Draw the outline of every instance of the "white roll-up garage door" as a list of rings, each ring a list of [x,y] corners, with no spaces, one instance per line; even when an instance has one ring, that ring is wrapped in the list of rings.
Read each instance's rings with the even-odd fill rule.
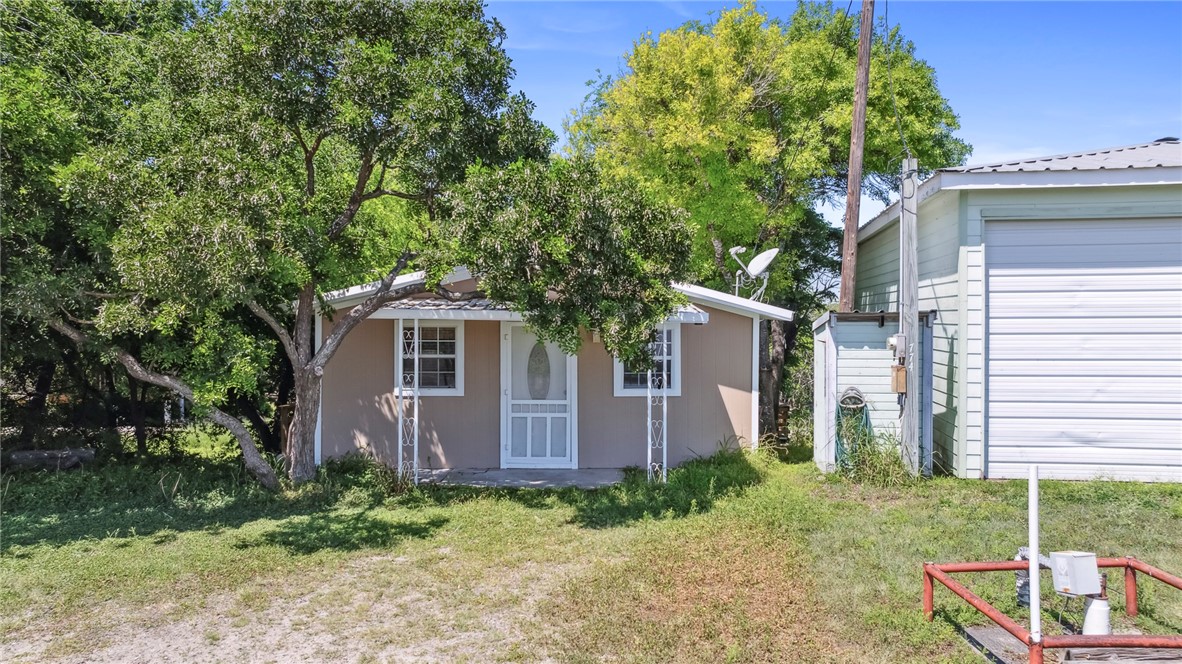
[[[1028,463],[1039,463],[1045,477],[1182,481],[1182,218],[1121,220],[989,221],[986,226],[987,358],[987,476],[997,478],[1026,477]]]

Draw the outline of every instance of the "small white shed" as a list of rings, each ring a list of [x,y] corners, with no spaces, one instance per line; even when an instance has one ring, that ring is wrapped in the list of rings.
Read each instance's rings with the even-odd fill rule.
[[[899,363],[889,340],[899,332],[899,314],[895,312],[864,313],[828,312],[814,322],[814,461],[823,472],[833,472],[837,466],[837,427],[839,400],[848,388],[856,388],[864,397],[873,434],[899,435],[902,397],[892,387],[892,368]],[[919,449],[919,466],[923,474],[930,475],[932,471],[931,383],[932,349],[931,338],[934,313],[920,312],[919,319],[918,357],[920,394],[918,421]]]
[[[1182,146],[1176,138],[1146,144],[981,166],[940,170],[917,188],[919,308],[939,311],[934,327],[933,439],[936,468],[966,478],[1024,478],[1028,464],[1037,463],[1045,477],[1068,479],[1099,478],[1182,482]],[[895,309],[898,289],[898,204],[860,228],[855,304],[861,310]]]

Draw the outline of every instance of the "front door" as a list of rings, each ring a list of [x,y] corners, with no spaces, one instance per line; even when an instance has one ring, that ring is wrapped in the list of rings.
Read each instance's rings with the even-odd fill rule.
[[[577,468],[575,409],[576,359],[562,352],[556,344],[542,342],[521,323],[502,323],[502,370],[502,440],[501,453],[502,467]]]

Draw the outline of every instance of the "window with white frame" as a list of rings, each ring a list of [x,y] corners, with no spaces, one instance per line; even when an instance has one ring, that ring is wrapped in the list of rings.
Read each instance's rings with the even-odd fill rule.
[[[420,320],[418,326],[418,363],[419,389],[422,394],[433,396],[462,396],[464,387],[463,363],[463,321],[428,321]],[[399,377],[403,388],[409,390],[414,384],[415,320],[403,320],[396,351],[401,357]]]
[[[618,360],[614,360],[614,396],[646,396],[649,392],[649,378],[652,377],[652,391],[662,393],[668,396],[680,396],[681,388],[681,370],[680,325],[668,325],[656,330],[654,341],[649,345],[653,356],[653,364],[651,370]]]

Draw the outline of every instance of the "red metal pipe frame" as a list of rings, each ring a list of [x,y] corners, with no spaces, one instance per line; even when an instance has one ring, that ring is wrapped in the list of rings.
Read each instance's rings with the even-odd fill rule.
[[[925,565],[925,571],[932,578],[936,579],[1011,634],[1027,645],[1031,644],[1030,633],[1018,623],[972,592],[966,587],[953,579],[935,565]],[[933,620],[934,612],[928,615],[928,621]]]
[[[1125,592],[1126,614],[1130,617],[1136,617],[1138,614],[1137,581],[1135,568],[1130,565],[1125,567]]]
[[[928,622],[934,619],[934,587],[931,579],[937,580],[1029,647],[1029,664],[1044,664],[1043,652],[1044,648],[1099,647],[1153,648],[1182,649],[1182,636],[1166,636],[1126,634],[1118,635],[1045,635],[1040,643],[1033,643],[1027,630],[948,575],[952,572],[1026,571],[1029,567],[1028,561],[990,561],[992,562],[924,563],[923,609]],[[1182,579],[1132,557],[1097,558],[1097,566],[1102,568],[1123,567],[1125,571],[1126,612],[1130,616],[1137,616],[1137,587],[1136,572],[1138,571],[1182,591]]]
[[[1127,560],[1128,568],[1134,569],[1177,589],[1182,590],[1182,578],[1171,574],[1145,563],[1130,556]]]
[[[1043,638],[1043,647],[1050,648],[1091,647],[1096,648],[1145,648],[1182,649],[1182,635],[1152,635],[1130,634],[1095,635],[1076,635],[1048,635]]]

